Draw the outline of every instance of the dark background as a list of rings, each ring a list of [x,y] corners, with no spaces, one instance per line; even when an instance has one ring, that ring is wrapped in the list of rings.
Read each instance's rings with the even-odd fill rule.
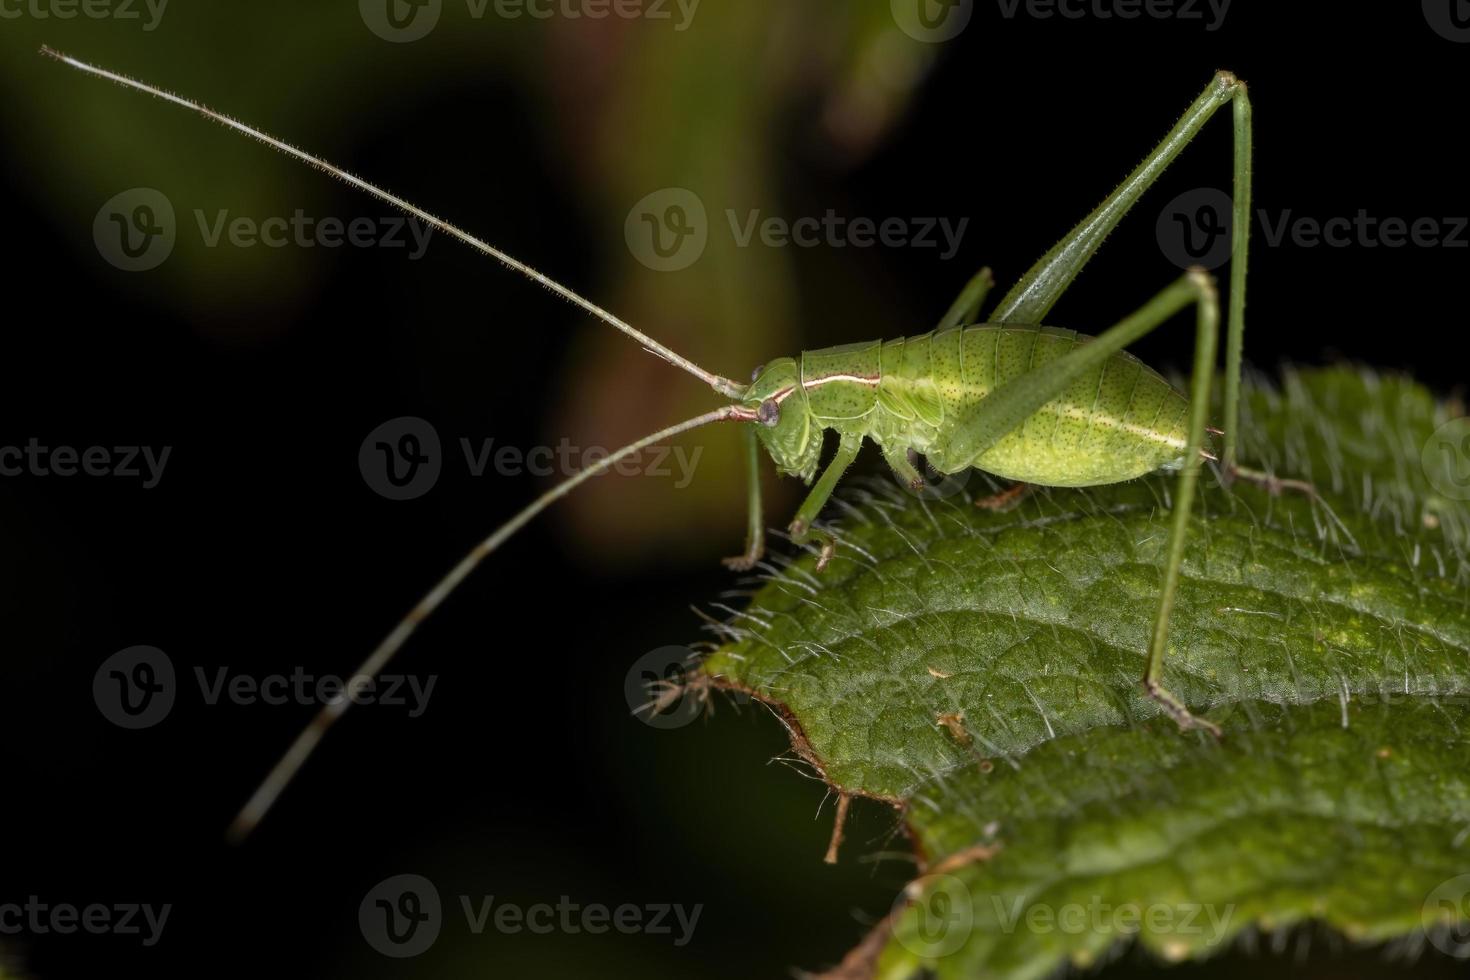
[[[819,781],[771,759],[787,752],[781,727],[761,708],[731,708],[672,732],[630,718],[621,688],[630,665],[647,651],[704,637],[697,616],[735,583],[715,559],[738,549],[741,490],[717,469],[694,491],[634,478],[614,493],[631,522],[672,515],[650,548],[588,547],[587,522],[621,523],[619,512],[566,511],[532,526],[483,569],[411,643],[398,667],[440,680],[422,718],[376,707],[351,711],[255,838],[241,848],[222,842],[226,821],[311,710],[203,704],[191,671],[346,673],[452,560],[547,484],[530,477],[473,479],[456,465],[420,500],[392,503],[368,490],[355,462],[364,435],[393,416],[424,415],[449,442],[464,434],[522,447],[555,442],[587,376],[587,319],[462,248],[437,239],[421,263],[375,249],[205,250],[185,225],[190,207],[258,214],[384,215],[384,207],[235,135],[34,56],[41,41],[210,101],[447,215],[609,304],[632,289],[651,307],[681,274],[651,275],[620,249],[622,218],[640,194],[683,181],[675,163],[631,197],[607,182],[607,162],[657,149],[658,99],[608,120],[607,85],[579,90],[556,23],[498,27],[449,14],[433,40],[390,46],[365,30],[354,5],[174,4],[157,29],[25,17],[0,23],[5,65],[3,196],[9,211],[0,444],[173,446],[162,484],[78,477],[0,478],[0,739],[4,789],[0,900],[173,904],[158,946],[119,936],[25,936],[12,946],[34,975],[387,976],[774,976],[833,963],[887,907],[910,871],[892,813],[859,803],[841,865],[821,863],[832,816]],[[1010,282],[1137,163],[1220,66],[1250,81],[1256,108],[1256,205],[1275,215],[1451,218],[1468,214],[1461,143],[1470,47],[1438,36],[1418,6],[1236,2],[1217,32],[1196,22],[1004,19],[989,2],[931,64],[866,151],[840,152],[821,136],[826,90],[806,79],[745,133],[769,153],[771,180],[731,205],[783,214],[970,217],[961,253],[950,262],[922,249],[786,250],[780,282],[741,278],[702,298],[707,310],[786,295],[780,336],[690,341],[719,370],[738,378],[766,357],[848,340],[924,331],[980,263]],[[1258,233],[1252,257],[1248,359],[1259,368],[1349,360],[1409,371],[1445,394],[1465,380],[1465,248],[1269,247]],[[679,950],[661,936],[471,936],[454,914],[434,951],[403,963],[374,954],[357,931],[357,903],[378,880],[404,871],[428,875],[442,892],[518,901],[704,904],[694,942]],[[1051,319],[1095,333],[1152,295],[1174,275],[1154,236],[1159,208],[1192,187],[1229,187],[1229,114],[1217,119],[1104,249]],[[120,189],[167,186],[182,214],[179,251],[158,271],[126,274],[102,261],[90,234],[96,209]],[[186,690],[168,720],[144,732],[121,731],[100,716],[91,678],[107,655],[137,643],[167,651]],[[777,41],[758,29],[715,38],[719,0],[706,0],[685,38],[724,55],[693,66],[680,98],[718,113],[729,86],[768,86],[754,53]],[[1309,974],[1288,956],[1231,956],[1180,975],[1385,976],[1405,969],[1375,953],[1327,952]],[[656,401],[651,384],[701,393],[671,368],[625,377],[609,364],[614,404]],[[1159,367],[1187,364],[1189,329],[1150,336],[1137,351]],[[698,492],[733,519],[686,523],[681,495]],[[636,78],[640,23],[608,59]],[[728,455],[733,432],[691,438]],[[1454,965],[1428,957],[1415,970],[1450,977]]]

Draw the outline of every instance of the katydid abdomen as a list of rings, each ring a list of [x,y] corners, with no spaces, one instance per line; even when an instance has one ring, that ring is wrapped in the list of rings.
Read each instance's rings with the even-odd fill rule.
[[[1065,487],[1102,485],[1132,479],[1179,462],[1187,448],[1188,401],[1158,374],[1125,350],[1112,355],[1100,367],[1085,372],[1021,426],[981,453],[952,452],[954,431],[970,409],[1003,384],[1065,354],[1091,338],[1065,329],[985,324],[910,337],[810,351],[801,354],[798,399],[783,398],[783,413],[804,406],[811,414],[810,435],[817,438],[825,428],[866,437],[891,451],[917,451],[939,473],[951,474],[973,467],[1016,482]]]

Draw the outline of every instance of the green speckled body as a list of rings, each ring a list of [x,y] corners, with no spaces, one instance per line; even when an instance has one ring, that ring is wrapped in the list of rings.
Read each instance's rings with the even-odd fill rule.
[[[805,400],[817,437],[819,428],[866,436],[887,449],[914,449],[940,473],[954,473],[973,466],[1012,481],[1063,487],[1102,485],[1131,479],[1180,462],[1187,447],[1188,401],[1155,372],[1126,351],[1115,354],[1100,368],[1079,376],[1067,390],[986,451],[973,458],[954,458],[947,452],[953,432],[970,409],[998,387],[1092,339],[1058,328],[983,324],[917,336],[804,352],[800,359],[800,385],[790,396]]]

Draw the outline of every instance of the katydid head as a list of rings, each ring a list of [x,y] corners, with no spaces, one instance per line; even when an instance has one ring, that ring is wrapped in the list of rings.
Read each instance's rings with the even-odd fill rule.
[[[744,406],[757,413],[756,434],[781,473],[811,482],[820,460],[822,441],[819,427],[815,427],[800,382],[799,368],[794,358],[778,358],[759,369],[743,397]]]

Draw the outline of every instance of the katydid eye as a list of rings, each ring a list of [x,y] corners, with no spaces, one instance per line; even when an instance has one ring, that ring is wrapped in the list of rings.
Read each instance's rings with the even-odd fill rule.
[[[754,382],[759,379],[764,369],[764,365],[756,367],[753,371],[751,377],[751,381]]]
[[[761,403],[758,409],[757,417],[760,424],[767,427],[773,427],[778,424],[780,416],[780,405],[772,398],[768,398]]]

